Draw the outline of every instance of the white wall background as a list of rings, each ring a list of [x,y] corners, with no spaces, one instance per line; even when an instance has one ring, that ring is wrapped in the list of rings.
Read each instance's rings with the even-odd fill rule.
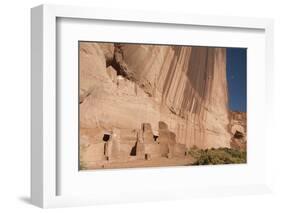
[[[269,0],[254,1],[238,0],[172,0],[168,1],[144,0],[139,1],[119,0],[82,0],[78,1],[70,0],[43,1],[33,0],[9,0],[1,2],[0,13],[0,39],[1,43],[0,48],[0,93],[1,97],[0,108],[0,163],[1,167],[0,184],[0,212],[37,212],[41,210],[29,204],[30,152],[30,62],[30,8],[44,3],[69,4],[73,5],[105,7],[140,10],[149,10],[165,12],[182,12],[194,14],[207,14],[260,17],[269,17],[275,19],[275,90],[273,94],[275,98],[275,120],[276,132],[273,148],[275,190],[273,195],[246,196],[236,197],[190,199],[192,200],[149,203],[125,204],[65,209],[52,209],[46,211],[57,212],[65,211],[72,212],[82,211],[87,212],[167,212],[228,212],[281,212],[281,165],[281,142],[279,121],[281,118],[280,114],[281,104],[281,64],[280,60],[281,50],[281,17],[279,1]]]

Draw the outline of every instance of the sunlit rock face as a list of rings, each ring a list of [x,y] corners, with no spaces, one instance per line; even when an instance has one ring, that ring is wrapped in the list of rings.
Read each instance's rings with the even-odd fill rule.
[[[88,144],[99,143],[105,133],[117,128],[120,132],[122,139],[122,133],[131,130],[132,134],[125,136],[132,139],[122,142],[134,144],[137,137],[133,130],[140,130],[143,123],[149,123],[155,136],[159,136],[159,122],[163,120],[168,126],[169,130],[175,134],[176,143],[184,144],[187,149],[195,145],[199,148],[224,147],[229,147],[231,136],[228,130],[229,121],[227,83],[226,76],[226,48],[191,47],[175,46],[92,43],[80,42],[80,126],[81,132],[80,139],[81,144]]]
[[[231,133],[232,136],[230,146],[231,144],[231,148],[241,150],[246,150],[247,146],[247,117],[245,112],[241,112],[231,111],[230,114],[230,120],[229,129]]]

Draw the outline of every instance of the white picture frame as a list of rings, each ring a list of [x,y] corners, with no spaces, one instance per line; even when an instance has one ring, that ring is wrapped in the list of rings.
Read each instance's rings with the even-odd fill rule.
[[[166,13],[156,13],[144,11],[118,11],[111,9],[90,8],[67,6],[42,5],[31,9],[31,66],[31,80],[32,84],[31,93],[31,140],[31,203],[44,208],[51,207],[85,205],[100,204],[98,203],[135,202],[149,200],[180,199],[189,197],[234,195],[270,192],[271,188],[270,137],[271,125],[273,101],[271,97],[273,73],[273,21],[269,19],[264,19],[233,17],[223,17]],[[259,168],[255,166],[249,175],[265,174],[261,178],[257,177],[252,185],[246,180],[239,180],[231,185],[227,182],[217,183],[213,185],[194,183],[192,188],[188,184],[182,188],[175,184],[170,184],[167,189],[161,191],[161,182],[149,192],[139,190],[133,191],[128,183],[127,189],[119,191],[109,192],[100,195],[102,189],[97,187],[98,195],[84,194],[85,188],[79,194],[65,193],[60,193],[60,184],[64,184],[64,180],[60,176],[63,164],[59,164],[60,154],[63,150],[58,150],[58,133],[57,129],[58,113],[58,88],[61,83],[57,77],[58,63],[57,59],[58,43],[57,39],[59,26],[58,22],[61,18],[71,20],[98,20],[102,22],[111,21],[117,21],[120,26],[124,23],[142,23],[151,24],[155,26],[169,28],[193,26],[205,29],[226,31],[230,32],[240,30],[262,32],[262,37],[256,41],[262,43],[264,53],[260,54],[262,66],[256,79],[250,74],[249,79],[258,83],[252,83],[248,91],[254,94],[256,87],[261,95],[260,99],[250,98],[251,103],[259,105],[254,112],[249,114],[250,123],[254,126],[249,128],[250,137],[252,130],[259,132],[259,139],[253,135],[252,139],[260,140],[253,154],[262,152],[264,164]],[[180,168],[151,169],[133,170],[139,178],[146,176],[164,177],[171,171],[181,175],[188,175]],[[228,167],[222,166],[214,168],[208,167],[199,172],[191,168],[189,175],[193,173],[197,175],[203,174],[214,179],[216,171],[220,172]],[[100,171],[83,173],[85,179],[78,179],[88,181],[95,177],[99,176],[100,180],[107,175],[113,175],[109,172]],[[254,113],[263,113],[262,121],[267,130],[262,132],[255,119]],[[126,182],[125,176],[133,175],[129,170],[121,170],[114,173],[121,180]],[[250,167],[239,168],[233,167],[226,172],[237,171],[240,175],[244,171],[250,170]],[[76,176],[72,176],[66,187],[70,187],[70,184],[75,185]],[[73,187],[69,191],[78,189]],[[260,156],[253,156],[253,159]]]

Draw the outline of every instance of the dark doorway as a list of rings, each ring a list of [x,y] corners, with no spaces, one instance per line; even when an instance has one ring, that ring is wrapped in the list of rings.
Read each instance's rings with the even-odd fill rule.
[[[157,135],[153,135],[154,141],[157,141],[158,136]]]
[[[109,141],[111,135],[109,134],[104,134],[103,139],[103,141],[107,142],[108,141]]]
[[[131,150],[130,155],[131,156],[136,156],[136,153],[137,143],[136,143]]]

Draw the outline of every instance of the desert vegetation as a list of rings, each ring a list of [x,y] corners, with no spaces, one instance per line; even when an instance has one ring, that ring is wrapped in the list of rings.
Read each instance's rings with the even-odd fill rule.
[[[216,148],[206,149],[199,149],[196,147],[192,147],[189,151],[189,155],[191,155],[195,160],[196,161],[192,164],[195,165],[207,165],[228,164],[237,164],[246,163],[247,157],[247,152],[243,150],[239,150],[228,148],[222,148],[214,149]]]

